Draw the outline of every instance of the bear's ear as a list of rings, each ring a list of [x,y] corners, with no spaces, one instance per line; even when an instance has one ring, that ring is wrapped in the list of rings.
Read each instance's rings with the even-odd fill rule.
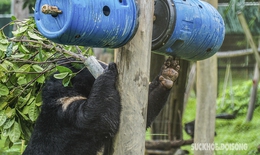
[[[76,101],[82,100],[86,100],[88,98],[81,96],[75,96],[71,97],[65,97],[58,99],[58,102],[57,103],[62,105],[63,112],[64,111],[66,111],[67,107],[72,103]]]

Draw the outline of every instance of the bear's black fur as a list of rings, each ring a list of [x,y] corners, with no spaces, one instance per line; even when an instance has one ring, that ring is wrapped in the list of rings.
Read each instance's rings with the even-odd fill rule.
[[[119,93],[116,88],[117,72],[116,64],[110,63],[102,74],[96,80],[87,69],[77,69],[71,64],[65,65],[68,67],[74,72],[80,72],[71,80],[72,86],[68,87],[64,87],[61,80],[51,77],[46,82],[42,92],[42,98],[43,102],[40,114],[36,123],[34,131],[23,155],[96,155],[101,148],[114,137],[118,130],[120,121],[121,106]],[[168,89],[161,84],[158,75],[152,82],[149,87],[149,92],[147,122],[147,127],[149,127],[151,123],[158,114],[166,102],[170,89]],[[101,63],[104,69],[106,64]]]

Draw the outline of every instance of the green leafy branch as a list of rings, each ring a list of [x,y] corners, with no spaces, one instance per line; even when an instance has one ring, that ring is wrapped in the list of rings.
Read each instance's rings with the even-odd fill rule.
[[[16,142],[21,140],[28,141],[35,122],[39,114],[42,100],[41,97],[41,90],[46,78],[57,71],[60,72],[55,74],[55,78],[62,79],[65,86],[68,86],[71,78],[76,75],[69,68],[63,67],[61,65],[62,60],[67,59],[71,61],[83,65],[92,53],[91,49],[89,48],[70,46],[56,44],[46,39],[38,32],[33,19],[29,19],[24,21],[18,21],[12,16],[13,21],[6,25],[0,29],[0,128],[1,140],[5,140],[5,146],[0,146],[1,147],[11,147]],[[3,30],[7,27],[13,25],[16,29],[12,32],[13,37],[8,37],[4,34]],[[76,59],[68,59],[70,57],[74,57]]]

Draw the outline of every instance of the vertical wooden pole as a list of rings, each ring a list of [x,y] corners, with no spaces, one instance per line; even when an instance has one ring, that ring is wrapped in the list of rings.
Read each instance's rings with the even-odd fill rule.
[[[215,55],[208,59],[200,61],[197,62],[197,104],[196,113],[195,130],[194,143],[213,143],[214,141],[215,123],[216,107],[217,89],[217,56]],[[196,149],[198,150],[194,150],[194,155],[212,155],[214,154],[214,150],[200,150]],[[217,7],[217,0],[209,0],[207,1],[215,7]]]
[[[121,96],[122,108],[120,128],[119,132],[115,138],[113,147],[114,155],[143,155],[145,152],[145,139],[147,107],[148,99],[149,75],[150,66],[152,31],[153,19],[154,1],[146,0],[138,0],[138,4],[140,9],[139,23],[139,27],[135,36],[128,44],[123,47],[118,49],[116,62],[118,67],[119,75],[118,89]]]
[[[257,101],[257,94],[259,79],[259,69],[257,64],[256,62],[254,72],[253,83],[251,90],[250,98],[248,106],[247,116],[246,117],[246,121],[249,122],[251,121],[253,117],[253,113],[255,108],[255,105]]]

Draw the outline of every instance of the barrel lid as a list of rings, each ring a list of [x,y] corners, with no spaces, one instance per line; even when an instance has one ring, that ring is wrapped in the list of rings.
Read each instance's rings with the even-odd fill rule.
[[[36,23],[37,27],[42,34],[46,37],[50,39],[59,37],[61,33],[62,35],[64,32],[69,26],[72,19],[72,16],[73,8],[71,4],[71,1],[61,1],[53,0],[55,1],[43,0],[37,0],[35,6],[35,11],[34,16]],[[55,16],[50,14],[44,14],[42,10],[45,5],[55,7],[57,7],[60,11],[61,9],[61,13]]]
[[[174,30],[176,19],[176,11],[175,6],[172,0],[155,0],[154,5],[154,20],[153,25],[152,44],[152,50],[155,50],[159,48],[165,44],[171,36]]]

